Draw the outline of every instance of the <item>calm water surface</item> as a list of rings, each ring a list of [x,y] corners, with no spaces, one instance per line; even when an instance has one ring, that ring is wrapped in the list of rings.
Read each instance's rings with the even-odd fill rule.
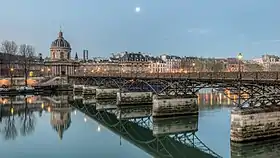
[[[59,158],[63,157],[74,158],[80,157],[87,158],[95,157],[114,158],[133,158],[156,157],[142,146],[140,138],[145,134],[141,129],[136,131],[134,127],[126,125],[127,129],[118,129],[122,132],[134,130],[134,134],[139,136],[139,140],[135,140],[128,142],[125,138],[130,134],[125,134],[121,136],[110,130],[106,126],[110,125],[110,127],[117,126],[112,118],[112,114],[117,112],[112,110],[102,118],[98,119],[109,122],[105,125],[87,116],[80,110],[67,104],[67,99],[70,96],[59,97],[56,100],[55,97],[46,97],[35,96],[25,99],[21,97],[14,98],[12,104],[9,98],[2,99],[0,131],[1,136],[0,141],[0,148],[1,158],[28,158],[32,157],[50,158]],[[279,157],[279,153],[276,153],[277,141],[254,144],[249,144],[241,146],[237,144],[230,145],[230,112],[232,105],[224,98],[219,98],[219,96],[207,94],[209,95],[201,95],[199,100],[200,108],[198,119],[185,119],[180,118],[174,121],[166,120],[162,122],[155,120],[154,125],[145,125],[141,123],[143,126],[148,127],[161,134],[157,138],[165,138],[176,135],[175,129],[179,131],[184,127],[186,131],[195,135],[201,141],[198,141],[200,146],[204,143],[203,149],[208,148],[223,157]],[[187,152],[188,148],[181,148],[181,145],[174,143],[178,153],[182,151]],[[95,108],[87,109],[87,111],[92,113],[96,112],[97,104]],[[166,135],[162,134],[170,132],[173,128],[173,134]],[[154,147],[151,142],[150,148],[159,148],[161,146]],[[158,149],[162,153],[168,153],[168,152]],[[139,122],[139,119],[134,119],[134,122]],[[24,107],[26,102],[28,108]],[[187,142],[187,144],[191,144],[190,140]],[[64,102],[57,102],[61,99]],[[93,107],[91,104],[86,107]],[[105,107],[106,103],[101,106]],[[189,154],[194,156],[195,154]]]

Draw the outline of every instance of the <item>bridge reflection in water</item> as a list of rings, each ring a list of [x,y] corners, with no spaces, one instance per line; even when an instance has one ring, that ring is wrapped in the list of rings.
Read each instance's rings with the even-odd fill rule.
[[[82,104],[82,100],[77,100],[72,104],[80,111],[115,133],[151,155],[155,157],[170,158],[199,157],[199,158],[208,157],[221,157],[209,148],[197,137],[195,133],[198,129],[198,116],[193,116],[165,119],[157,119],[153,120],[151,116],[151,106],[144,106],[132,107],[118,108],[114,103],[109,101],[93,104]]]
[[[115,101],[109,100],[101,102],[97,102],[92,98],[80,99],[73,101],[72,95],[64,95],[60,96],[53,96],[49,97],[39,96],[18,96],[10,98],[6,97],[0,98],[0,132],[3,136],[5,140],[15,139],[19,136],[26,136],[31,135],[35,131],[37,119],[46,113],[50,112],[50,125],[57,133],[61,140],[65,131],[71,127],[71,112],[75,109],[72,105],[85,114],[100,124],[154,157],[172,158],[195,157],[219,157],[200,140],[196,135],[198,128],[198,116],[194,116],[165,119],[152,119],[150,106],[119,108],[116,106]],[[245,144],[231,143],[231,157],[279,157],[280,153],[280,139],[266,140],[261,142],[247,143]],[[200,94],[200,110],[220,108],[219,102],[222,99],[222,105],[227,102],[227,98],[221,98],[220,99],[219,94]],[[123,144],[120,138],[120,144]]]

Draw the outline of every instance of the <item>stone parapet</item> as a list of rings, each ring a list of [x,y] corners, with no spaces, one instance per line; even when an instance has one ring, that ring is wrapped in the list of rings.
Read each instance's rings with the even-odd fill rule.
[[[266,106],[264,107],[254,107],[246,108],[242,109],[238,108],[233,109],[231,113],[231,132],[230,130],[231,140],[234,142],[241,142],[252,141],[269,138],[269,137],[273,137],[280,136],[280,107],[276,106]]]

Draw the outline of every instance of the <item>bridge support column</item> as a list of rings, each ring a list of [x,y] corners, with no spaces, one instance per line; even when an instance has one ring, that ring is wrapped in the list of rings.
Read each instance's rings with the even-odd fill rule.
[[[154,96],[153,99],[153,108],[152,113],[153,111],[153,117],[167,117],[174,116],[193,115],[198,114],[197,96],[195,95],[189,95],[191,96],[186,96],[179,98],[174,98],[166,96]]]
[[[167,118],[153,119],[153,135],[158,135],[156,136],[163,135],[167,135],[177,133],[189,133],[198,131],[198,115],[194,115],[190,116],[185,116],[181,117]]]
[[[152,92],[118,92],[117,95],[117,104],[118,106],[133,105],[139,105],[152,104],[153,102],[153,96]]]
[[[116,100],[108,99],[105,99],[101,100],[97,100],[96,103],[96,110],[100,111],[105,110],[113,109],[117,109]]]
[[[122,108],[118,108],[116,112],[117,119],[126,120],[130,119],[143,118],[149,117],[151,114],[152,107],[150,106],[144,106],[144,105],[139,107],[133,106],[127,106]]]
[[[96,99],[116,99],[117,95],[117,92],[121,91],[119,90],[121,89],[116,89],[110,88],[112,89],[101,88],[97,88],[96,91]]]
[[[99,87],[95,86],[83,86],[82,92],[83,90],[83,95],[95,95],[96,93],[96,89]]]
[[[75,85],[74,83],[73,88],[74,93],[79,92],[83,92],[83,85]]]
[[[231,113],[231,141],[236,142],[257,141],[255,140],[267,139],[265,138],[280,136],[280,107],[271,105],[270,106],[262,107],[250,107],[242,109],[238,108],[237,109],[233,109]]]

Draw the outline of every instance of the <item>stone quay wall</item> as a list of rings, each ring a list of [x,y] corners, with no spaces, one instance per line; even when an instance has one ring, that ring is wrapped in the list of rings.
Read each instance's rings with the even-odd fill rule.
[[[122,92],[118,92],[117,95],[117,105],[121,106],[122,105],[139,105],[152,104],[153,102],[153,96],[152,92]]]
[[[153,111],[153,117],[161,117],[178,116],[198,114],[198,108],[197,101],[197,97],[187,98],[161,98],[157,96],[154,96],[153,99],[153,108],[152,113]]]
[[[96,99],[116,99],[117,95],[117,92],[121,91],[119,90],[121,89],[109,89],[97,88],[96,91]]]
[[[278,106],[267,106],[265,107],[260,107],[242,108],[244,109],[237,108],[232,110],[231,115],[231,129],[230,133],[231,137],[231,141],[236,142],[257,141],[255,140],[267,139],[265,138],[280,136],[280,107]]]

